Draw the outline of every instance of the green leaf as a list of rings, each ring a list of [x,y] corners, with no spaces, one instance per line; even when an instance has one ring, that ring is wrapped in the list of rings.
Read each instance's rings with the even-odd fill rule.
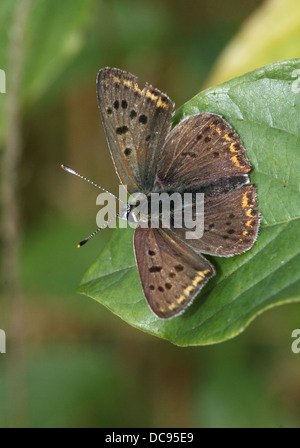
[[[257,184],[259,207],[263,219],[257,243],[247,253],[230,258],[210,257],[218,273],[204,288],[191,306],[181,316],[165,321],[156,318],[149,309],[143,295],[133,253],[133,229],[117,229],[109,242],[82,280],[78,291],[97,300],[130,324],[142,330],[180,345],[204,345],[224,341],[237,335],[262,311],[279,304],[300,299],[300,97],[300,93],[296,93],[293,72],[300,67],[300,58],[269,65],[202,92],[187,103],[175,113],[174,124],[193,114],[208,112],[220,114],[239,134],[246,148],[253,167],[250,180]]]

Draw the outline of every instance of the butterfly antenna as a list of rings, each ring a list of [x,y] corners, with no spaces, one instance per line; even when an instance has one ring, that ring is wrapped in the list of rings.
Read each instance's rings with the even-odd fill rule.
[[[90,180],[77,172],[71,168],[63,164],[62,163],[61,168],[70,173],[86,181],[96,187],[109,194],[119,201],[120,202],[124,203],[124,202],[112,193],[108,191],[102,187]],[[97,232],[102,229],[100,227],[96,232],[97,234]],[[94,235],[92,233],[91,237]],[[91,238],[89,237],[89,238],[87,240]],[[84,241],[86,242],[85,239]]]
[[[117,212],[116,216],[107,221],[104,225],[100,227],[90,235],[86,238],[77,244],[78,249],[79,248],[81,247],[85,244],[92,238],[101,230],[107,227],[109,223],[115,219],[116,217],[120,217],[120,216]]]

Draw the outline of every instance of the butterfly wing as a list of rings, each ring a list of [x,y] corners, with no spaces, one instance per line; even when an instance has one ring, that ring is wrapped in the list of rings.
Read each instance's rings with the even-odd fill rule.
[[[238,135],[224,119],[214,114],[204,113],[189,117],[176,126],[169,134],[166,140],[157,169],[157,177],[159,186],[166,191],[186,191],[198,189],[219,182],[230,177],[238,177],[240,185],[248,182],[247,174],[251,169],[244,147]]]
[[[204,233],[201,239],[186,239],[186,231],[191,229],[182,228],[178,229],[174,227],[172,230],[177,236],[182,239],[195,250],[205,254],[220,256],[230,256],[239,254],[246,251],[251,248],[256,240],[259,226],[260,219],[258,210],[252,208],[257,206],[256,189],[254,185],[247,185],[217,196],[209,196],[204,202]],[[193,220],[202,218],[197,216],[197,212],[194,208],[193,213]]]
[[[137,227],[134,236],[134,245],[137,264],[145,297],[152,311],[159,317],[164,319],[171,318],[181,313],[193,300],[203,286],[215,273],[214,269],[208,261],[189,247],[182,241],[166,229]]]
[[[247,173],[251,170],[251,166],[240,138],[230,125],[219,116],[214,114],[204,113],[190,117],[183,121],[171,131],[167,138],[159,163],[157,181],[161,190],[187,192],[204,192],[204,234],[202,238],[185,240],[187,229],[172,229],[172,232],[197,251],[208,254],[222,256],[229,256],[239,254],[251,248],[256,239],[259,226],[259,212],[253,208],[257,206],[255,185],[248,185],[249,178]],[[193,218],[198,218],[194,208]]]
[[[117,172],[122,183],[127,186],[129,193],[138,191],[147,192],[152,188],[155,176],[157,162],[171,124],[173,105],[170,99],[159,91],[148,84],[141,90],[138,85],[138,79],[134,75],[115,68],[104,68],[98,73],[97,86],[98,104],[109,147]]]

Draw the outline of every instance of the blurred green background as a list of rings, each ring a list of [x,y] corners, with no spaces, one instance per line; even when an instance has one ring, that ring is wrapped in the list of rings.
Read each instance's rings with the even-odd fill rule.
[[[0,427],[298,427],[300,423],[300,356],[291,352],[292,330],[300,327],[300,310],[297,304],[272,309],[261,316],[239,337],[217,346],[180,348],[140,332],[129,326],[97,303],[75,293],[81,277],[109,238],[110,231],[106,230],[79,251],[75,244],[95,229],[97,190],[62,171],[59,164],[66,163],[114,193],[118,191],[118,181],[114,171],[97,109],[95,85],[96,74],[101,67],[113,66],[127,70],[139,76],[141,85],[147,81],[169,95],[178,107],[202,89],[270,62],[300,56],[300,5],[298,0],[250,0],[244,3],[237,0],[154,0],[147,2],[129,0],[2,0],[0,7],[0,66],[7,74],[6,94],[0,94],[1,193],[7,188],[7,152],[14,143],[19,150],[12,185],[17,194],[15,218],[18,222],[16,240],[21,239],[20,251],[15,244],[16,278],[7,279],[7,232],[1,231],[2,265],[0,327],[7,332],[7,354],[0,355]],[[16,116],[10,112],[11,103],[15,105]],[[7,211],[3,205],[2,219]],[[15,143],[12,136],[20,136]],[[10,281],[18,286],[10,288]]]

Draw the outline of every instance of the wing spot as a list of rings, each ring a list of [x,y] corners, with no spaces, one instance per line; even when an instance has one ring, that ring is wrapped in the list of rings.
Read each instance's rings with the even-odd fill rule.
[[[237,166],[239,168],[246,168],[246,166],[245,165],[241,165],[241,159],[240,161],[237,155],[236,155],[232,157],[231,158],[231,159],[235,166]]]
[[[115,110],[119,109],[119,102],[120,101],[116,100],[113,105],[114,109],[117,109]]]
[[[125,134],[129,130],[127,126],[120,126],[122,127],[118,127],[116,130],[116,133],[119,135]]]
[[[141,115],[139,118],[139,122],[143,124],[146,124],[148,120],[146,115]]]
[[[160,292],[164,292],[164,288],[161,286],[159,286],[158,289]]]
[[[152,92],[149,90],[146,91],[146,96],[149,102],[150,101],[155,101],[153,102],[157,101],[158,97],[158,95],[157,95],[153,92]]]
[[[242,202],[242,206],[243,208],[248,207],[252,207],[255,205],[252,203],[253,197],[253,187],[252,185],[248,187],[251,189],[247,191],[243,194]]]
[[[155,290],[155,286],[154,285],[150,285],[150,290],[153,290],[151,291]]]
[[[170,290],[172,288],[172,284],[170,283],[166,283],[165,286],[166,289]]]
[[[184,296],[186,295],[181,295],[180,297],[176,299],[178,303],[179,304],[180,304],[186,301],[187,299],[188,298]]]
[[[172,278],[175,278],[176,277],[176,273],[172,272],[171,271],[169,275],[171,279]]]
[[[129,156],[131,154],[132,150],[131,148],[127,148],[124,150],[124,154],[127,156]]]
[[[109,107],[107,109],[107,114],[111,115],[112,113],[112,109],[113,108]]]
[[[170,303],[172,304],[168,305],[169,310],[172,311],[178,307],[178,305],[174,303]],[[177,301],[179,300],[178,298]]]
[[[207,136],[208,137],[205,137],[204,141],[207,143],[211,141],[211,137]]]
[[[159,108],[163,108],[168,110],[169,109],[169,105],[168,104],[167,99],[165,99],[162,97],[163,98],[159,98],[157,102],[157,107]]]
[[[214,158],[218,158],[219,156],[219,152],[214,152],[213,155]]]
[[[131,87],[132,87],[132,81],[128,80],[125,79],[124,82],[125,89],[126,87],[127,89]]]
[[[151,135],[147,135],[145,139],[147,142],[150,141],[151,137]]]
[[[257,211],[252,209],[248,210],[247,209],[246,216],[251,217],[253,217],[257,215]]]
[[[127,101],[126,100],[122,100],[122,101],[121,105],[123,109],[126,109],[128,105]]]
[[[229,234],[234,234],[235,232],[235,230],[234,229],[230,229],[226,232]]]
[[[195,288],[195,286],[194,285],[191,285],[187,286],[184,290],[184,295],[186,296],[190,295],[190,294]]]
[[[235,215],[233,213],[229,215],[229,217],[230,219],[234,219],[235,217]]]
[[[175,266],[175,270],[178,272],[180,272],[184,270],[184,268],[182,264],[179,264]]]
[[[137,83],[135,83],[134,86],[135,93],[136,95],[140,95],[142,94],[142,90],[139,88]]]
[[[149,268],[149,272],[152,273],[160,272],[162,269],[162,267],[160,266],[151,266],[153,267]]]
[[[202,139],[203,135],[201,134],[200,133],[197,137],[198,142],[200,139]]]
[[[231,143],[231,145],[229,147],[230,152],[236,153],[238,152],[237,149],[236,145],[233,143]]]
[[[152,250],[149,250],[148,253],[150,256],[155,256],[156,252]]]
[[[134,110],[133,109],[130,113],[130,118],[132,119],[136,117],[137,115],[136,111]]]
[[[246,226],[249,227],[254,227],[256,223],[255,220],[250,220],[246,222]]]

